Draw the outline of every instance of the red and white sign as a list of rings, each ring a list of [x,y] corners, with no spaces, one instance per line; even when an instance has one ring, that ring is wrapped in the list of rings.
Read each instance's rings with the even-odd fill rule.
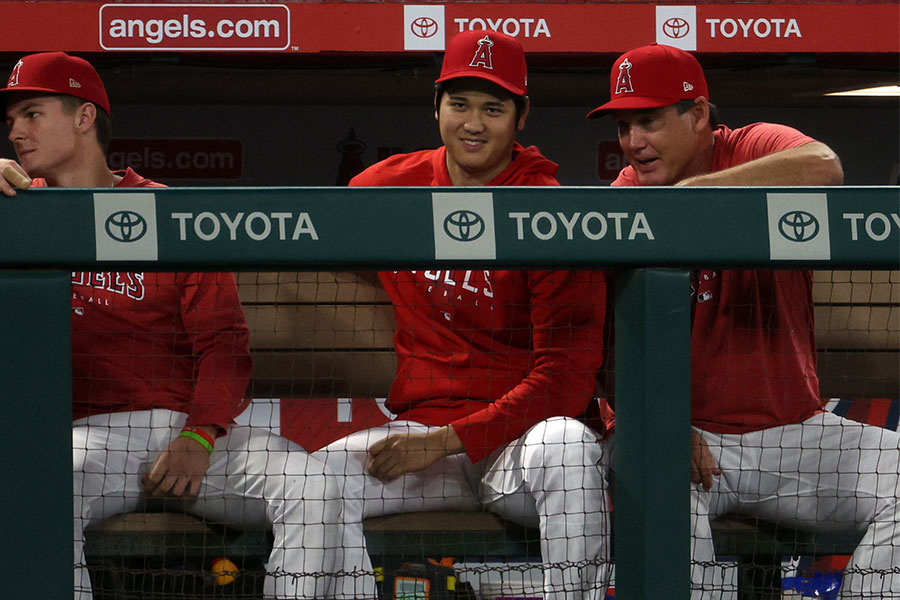
[[[286,50],[290,45],[290,11],[287,6],[274,4],[106,4],[99,8],[99,42],[103,50],[206,50],[213,51]]]
[[[618,141],[602,141],[598,144],[597,151],[597,175],[599,180],[604,181],[610,181],[614,180],[622,169],[628,165],[627,161]]]
[[[656,42],[679,48],[688,51],[697,51],[697,6],[656,6]]]
[[[146,178],[166,180],[172,179],[213,180],[238,179],[242,172],[242,144],[240,140],[228,139],[122,139],[114,138],[110,143],[108,162],[111,168],[118,170],[129,166]]]
[[[0,40],[0,51],[19,53],[50,50],[79,52],[128,51],[376,52],[439,51],[450,37],[464,30],[497,30],[517,37],[528,52],[561,53],[619,53],[655,40],[713,53],[870,52],[895,53],[900,45],[900,21],[896,2],[846,3],[721,3],[678,6],[643,3],[519,3],[451,2],[439,4],[406,5],[399,3],[317,2],[292,2],[285,4],[179,4],[173,3],[141,4],[38,0],[33,2],[0,0],[0,13],[6,26]]]
[[[308,451],[313,452],[336,440],[358,431],[383,425],[396,417],[385,408],[385,398],[254,398],[244,412],[235,419],[238,424],[266,428],[297,443]],[[898,399],[840,398],[828,399],[826,409],[849,419],[897,431]],[[608,406],[601,402],[601,411],[608,411]],[[608,412],[603,413],[603,420],[609,420]]]
[[[313,452],[336,440],[355,432],[385,424],[395,417],[384,406],[385,398],[314,398],[308,399],[274,398],[270,399],[253,399],[249,406],[236,420],[240,424],[264,427],[300,445],[309,452]]]
[[[404,50],[420,50],[443,51],[445,47],[446,32],[444,17],[444,5],[404,5],[403,11],[404,39]]]

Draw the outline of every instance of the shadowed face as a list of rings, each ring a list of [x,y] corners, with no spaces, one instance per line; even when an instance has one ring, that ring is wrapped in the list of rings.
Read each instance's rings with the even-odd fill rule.
[[[63,169],[77,157],[78,149],[78,133],[79,110],[73,111],[67,108],[58,96],[22,92],[10,94],[7,101],[6,122],[9,129],[8,139],[12,142],[19,162],[31,177],[49,177]]]
[[[690,176],[700,174],[702,168],[703,152],[705,141],[709,136],[708,111],[704,111],[708,106],[703,101],[681,115],[674,105],[660,108],[612,111],[612,115],[617,125],[619,143],[629,163],[633,168],[642,186],[670,186]]]

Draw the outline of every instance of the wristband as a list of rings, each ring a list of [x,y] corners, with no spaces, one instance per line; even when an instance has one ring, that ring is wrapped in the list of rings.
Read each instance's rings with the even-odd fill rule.
[[[214,450],[214,440],[206,432],[194,427],[186,427],[180,432],[179,437],[187,437],[195,441],[205,448],[211,455]]]

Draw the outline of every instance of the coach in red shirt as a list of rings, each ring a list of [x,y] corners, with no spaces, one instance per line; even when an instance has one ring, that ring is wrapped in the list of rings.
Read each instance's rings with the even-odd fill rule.
[[[692,272],[692,465],[693,599],[721,597],[721,569],[707,565],[715,559],[709,520],[726,513],[742,513],[808,530],[844,530],[866,532],[850,561],[842,592],[845,599],[900,597],[900,505],[898,501],[900,434],[841,418],[824,410],[817,378],[810,270],[726,270],[710,268]],[[825,186],[842,184],[843,174],[838,158],[829,147],[787,126],[759,122],[734,130],[718,124],[701,66],[690,53],[668,46],[654,44],[626,52],[614,63],[610,77],[610,101],[591,112],[588,118],[611,114],[617,125],[619,140],[628,162],[612,186]]]

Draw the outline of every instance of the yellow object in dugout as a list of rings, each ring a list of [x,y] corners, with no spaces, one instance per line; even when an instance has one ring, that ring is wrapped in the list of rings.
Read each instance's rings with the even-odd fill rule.
[[[215,576],[215,584],[221,586],[228,585],[234,581],[239,572],[238,567],[228,558],[221,557],[213,560],[211,564],[211,570]]]

